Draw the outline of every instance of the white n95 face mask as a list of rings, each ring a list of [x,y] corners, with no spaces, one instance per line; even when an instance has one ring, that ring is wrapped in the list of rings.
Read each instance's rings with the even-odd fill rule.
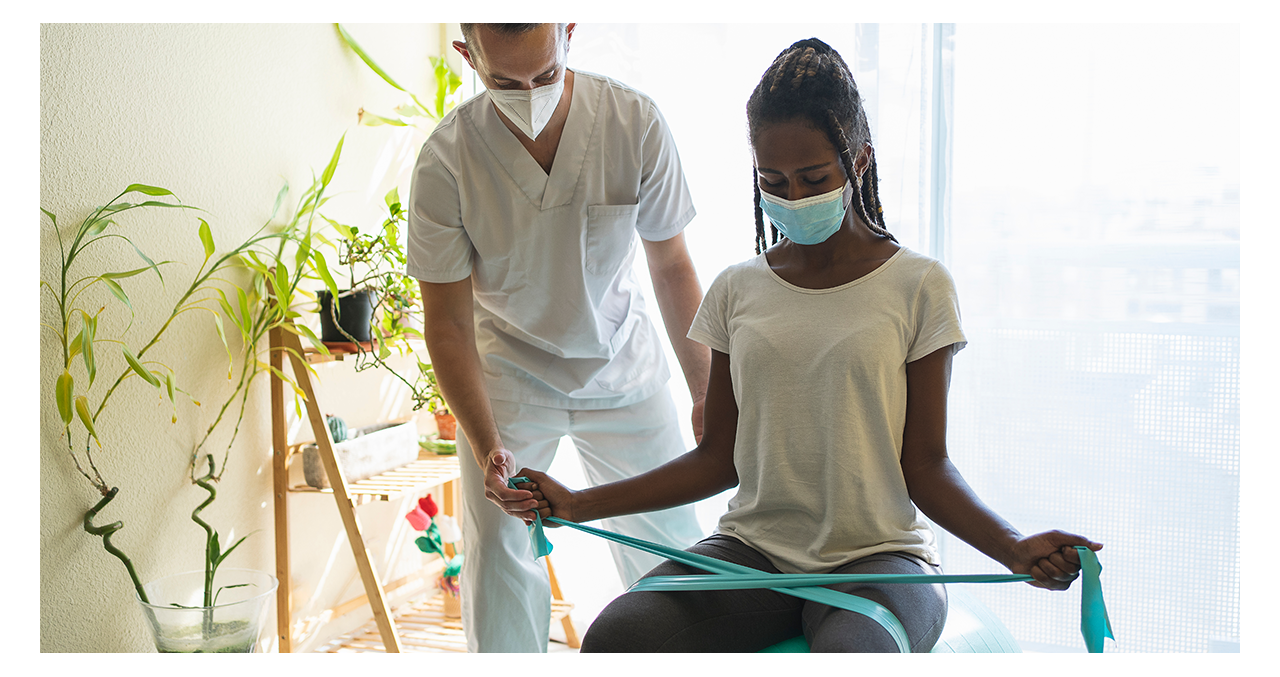
[[[531,139],[535,139],[545,127],[555,111],[564,90],[565,80],[563,76],[558,82],[528,90],[509,90],[489,89],[488,93],[495,106],[527,136]]]

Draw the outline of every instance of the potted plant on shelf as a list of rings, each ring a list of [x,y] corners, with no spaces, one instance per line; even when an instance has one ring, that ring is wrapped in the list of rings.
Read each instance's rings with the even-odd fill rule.
[[[342,468],[344,477],[348,483],[353,483],[412,462],[418,458],[418,451],[416,425],[413,421],[381,423],[350,430],[343,419],[332,415],[326,415],[326,421],[329,428],[336,460]],[[322,462],[318,446],[314,443],[304,446],[302,452],[305,483],[317,489],[326,489],[331,486]]]
[[[52,226],[60,257],[57,280],[41,280],[41,289],[50,293],[58,312],[54,325],[45,325],[57,338],[62,358],[62,371],[52,395],[63,426],[62,435],[74,466],[101,498],[83,514],[83,530],[102,539],[104,548],[124,565],[151,627],[158,650],[233,651],[252,650],[275,583],[270,575],[252,573],[218,577],[219,568],[246,537],[228,546],[199,513],[215,500],[216,463],[212,454],[203,455],[207,471],[191,480],[210,494],[191,514],[191,519],[206,531],[204,570],[187,575],[159,579],[144,585],[132,561],[111,539],[124,527],[122,520],[99,526],[93,522],[119,494],[120,488],[107,481],[93,451],[105,447],[97,431],[121,387],[130,382],[157,389],[173,406],[172,422],[177,420],[178,393],[198,403],[179,383],[176,369],[149,357],[178,317],[192,310],[209,311],[223,337],[221,318],[206,302],[216,293],[226,297],[216,284],[248,253],[271,244],[282,235],[261,230],[227,253],[217,257],[211,226],[201,218],[197,232],[204,261],[150,340],[140,343],[127,338],[128,326],[116,336],[99,331],[99,322],[108,306],[91,313],[84,293],[98,286],[104,288],[133,316],[135,299],[120,281],[153,273],[163,283],[162,269],[172,261],[154,262],[125,235],[118,219],[124,212],[140,209],[196,209],[176,201],[171,190],[133,183],[104,206],[96,208],[75,229],[61,229],[53,212],[41,210]],[[136,269],[87,274],[81,270],[85,252],[117,237],[132,245],[144,265]],[[99,356],[106,345],[120,351],[126,364],[105,392],[94,387],[108,381],[98,379]],[[129,202],[125,198],[135,193],[158,199]],[[244,307],[250,294],[237,287]],[[80,452],[75,438],[85,439]]]
[[[460,550],[461,533],[455,520],[449,515],[439,514],[439,509],[429,494],[420,500],[413,510],[405,516],[415,531],[423,531],[424,535],[415,539],[415,543],[423,553],[439,555],[445,564],[444,568],[436,583],[441,592],[444,615],[450,618],[460,618],[460,604],[458,579],[464,558]],[[448,550],[455,550],[455,554],[451,554]]]
[[[332,238],[316,232],[317,253],[307,258],[308,276],[324,285],[316,294],[324,344],[330,352],[354,353],[355,371],[381,367],[408,387],[415,412],[428,405],[437,389],[427,380],[430,365],[417,356],[423,350],[420,289],[416,281],[405,274],[405,244],[407,213],[401,201],[398,185],[391,187],[385,195],[386,216],[377,228],[363,229],[322,216],[335,233]],[[396,108],[395,118],[370,114],[361,109],[357,120],[363,126],[413,127],[423,138],[456,102],[455,94],[462,81],[441,58],[431,57],[436,89],[433,106],[424,105],[415,94],[404,88],[374,62],[341,25],[335,24],[338,34],[357,56],[387,83],[410,96],[410,101]],[[387,361],[395,354],[414,354],[418,369],[416,374],[403,374]],[[335,266],[331,269],[317,250],[326,245],[335,257]],[[344,288],[340,288],[333,273],[339,269],[345,272]]]
[[[425,406],[434,416],[437,433],[423,436],[420,440],[420,445],[425,449],[439,455],[455,454],[457,450],[456,443],[456,419],[449,409],[439,389],[433,367],[429,364],[420,364],[422,376],[427,385],[428,395]]]

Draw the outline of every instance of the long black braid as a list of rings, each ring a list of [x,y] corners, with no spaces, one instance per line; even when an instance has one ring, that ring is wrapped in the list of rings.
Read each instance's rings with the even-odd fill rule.
[[[886,229],[882,204],[878,195],[878,174],[867,116],[851,72],[839,53],[821,40],[812,38],[796,42],[778,55],[763,76],[748,101],[747,111],[750,140],[754,146],[759,131],[768,125],[801,118],[815,129],[826,132],[833,147],[838,150],[847,176],[854,182],[857,199],[851,202],[855,212],[876,234],[897,242],[896,238]],[[753,167],[757,255],[779,240],[779,231],[771,223],[771,243],[766,243],[758,177]],[[860,181],[857,177],[853,164],[857,151],[865,146],[869,149],[869,163]]]

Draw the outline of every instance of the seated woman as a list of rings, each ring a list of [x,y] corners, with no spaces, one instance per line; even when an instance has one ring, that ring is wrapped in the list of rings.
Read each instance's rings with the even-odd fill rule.
[[[941,573],[933,532],[920,513],[1016,573],[1032,575],[1035,586],[1063,591],[1081,570],[1074,546],[1103,547],[1087,538],[1056,530],[1025,537],[980,501],[947,457],[946,410],[952,356],[965,345],[952,278],[939,262],[900,246],[885,227],[869,127],[852,74],[839,54],[817,38],[797,42],[777,56],[746,105],[756,176],[756,257],[722,271],[707,293],[688,335],[713,349],[702,439],[696,448],[674,461],[634,478],[574,492],[539,471],[525,468],[516,474],[532,479],[531,497],[509,503],[506,512],[531,522],[535,513],[580,522],[686,504],[738,486],[716,532],[688,550],[773,573]],[[898,650],[888,631],[861,614],[766,590],[627,592],[605,608],[585,635],[581,651],[753,652],[804,632],[812,651],[879,652]],[[878,602],[900,619],[915,652],[929,652],[943,629],[947,606],[945,588],[935,584],[845,585],[831,587]],[[647,576],[703,573],[668,560]],[[766,250],[762,211],[773,224],[773,245]]]

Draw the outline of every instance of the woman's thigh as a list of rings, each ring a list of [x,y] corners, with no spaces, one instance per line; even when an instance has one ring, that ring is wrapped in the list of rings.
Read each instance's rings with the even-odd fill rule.
[[[929,652],[940,636],[946,621],[947,601],[945,587],[940,584],[842,584],[829,587],[877,602],[893,613],[904,625],[912,652]],[[876,622],[861,614],[810,601],[805,603],[802,615],[804,631],[812,652],[898,652],[898,647],[888,632]],[[880,553],[868,556],[838,568],[831,573],[862,574],[940,574],[941,570],[907,553]]]
[[[629,592],[615,599],[597,617],[583,638],[581,652],[754,652],[799,634],[803,600],[768,590],[655,591]],[[744,565],[766,572],[779,573],[763,555],[733,537],[714,535],[690,547],[686,551]],[[704,574],[702,570],[666,560],[644,576]]]

